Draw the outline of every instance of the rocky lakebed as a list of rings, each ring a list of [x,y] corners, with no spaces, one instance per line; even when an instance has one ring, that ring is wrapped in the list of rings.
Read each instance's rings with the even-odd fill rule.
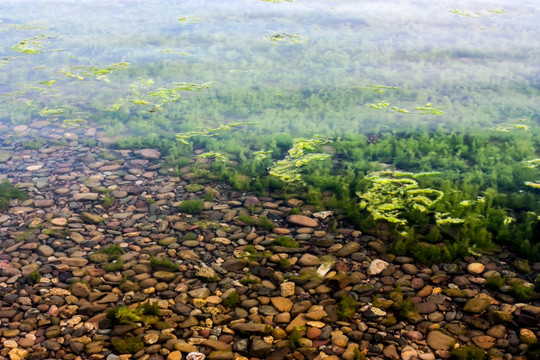
[[[28,195],[26,201],[11,200],[7,210],[0,212],[0,359],[207,359],[211,360],[242,359],[405,359],[533,359],[540,334],[540,296],[526,293],[540,271],[540,263],[528,264],[515,257],[509,249],[482,255],[470,255],[454,263],[423,265],[413,259],[385,252],[389,242],[358,230],[332,211],[319,211],[299,199],[243,193],[224,183],[196,184],[188,168],[177,173],[163,167],[164,155],[157,149],[113,150],[97,129],[81,127],[60,128],[45,120],[26,125],[0,125],[0,181],[7,179]]]

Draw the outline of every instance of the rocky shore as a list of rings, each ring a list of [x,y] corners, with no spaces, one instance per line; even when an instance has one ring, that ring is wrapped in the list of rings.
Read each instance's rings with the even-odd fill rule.
[[[171,169],[163,171],[163,155],[156,149],[110,150],[94,128],[59,128],[46,121],[13,127],[0,124],[0,181],[7,178],[29,195],[26,201],[12,201],[6,211],[0,212],[0,359],[186,359],[244,359],[447,359],[457,349],[476,351],[491,359],[527,359],[526,351],[540,337],[540,299],[537,293],[530,296],[522,293],[540,271],[540,263],[526,264],[507,251],[474,257],[469,256],[455,263],[424,266],[407,257],[396,257],[385,252],[388,243],[353,228],[329,210],[318,212],[300,199],[285,200],[275,196],[261,197],[236,191],[226,184],[214,183],[195,187],[189,167],[176,176]],[[186,200],[203,199],[202,210],[190,214],[178,210]]]

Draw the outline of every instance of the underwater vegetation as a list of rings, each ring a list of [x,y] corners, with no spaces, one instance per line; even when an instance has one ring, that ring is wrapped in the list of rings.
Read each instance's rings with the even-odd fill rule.
[[[271,41],[273,45],[275,45],[279,43],[288,43],[292,44],[297,43],[301,43],[307,41],[307,38],[302,36],[298,34],[284,33],[276,33],[271,35],[267,35],[267,39]]]
[[[141,11],[109,23],[88,17],[85,11],[70,11],[73,23],[60,24],[52,7],[39,12],[50,20],[0,24],[4,55],[0,61],[0,122],[17,125],[45,119],[58,127],[89,126],[105,131],[122,148],[158,148],[166,157],[165,172],[171,169],[176,177],[188,166],[198,185],[224,180],[242,192],[300,198],[320,210],[334,209],[339,222],[350,222],[362,230],[389,239],[393,253],[411,255],[424,262],[447,261],[508,245],[529,259],[539,259],[540,131],[538,125],[538,87],[530,80],[536,78],[539,52],[529,41],[536,36],[536,16],[522,11],[450,9],[436,2],[426,3],[425,15],[452,25],[452,32],[443,27],[429,27],[424,21],[405,24],[362,7],[346,9],[339,4],[324,9],[308,2],[300,4],[285,0],[262,0],[227,13],[220,8],[165,1],[170,17],[155,16],[155,9],[141,1]],[[95,256],[107,269],[118,270],[124,267],[120,255],[99,253]],[[197,215],[205,209],[203,199],[189,199],[180,204],[180,211]],[[253,224],[265,230],[275,226],[269,219],[252,217]],[[273,11],[272,23],[262,21],[254,10]],[[27,150],[41,147],[40,138],[24,141]],[[26,10],[11,11],[12,19],[25,18]],[[9,197],[0,196],[0,208],[8,205]],[[358,17],[358,23],[348,22],[349,15]],[[479,23],[491,31],[476,31]],[[105,195],[104,206],[115,204]],[[124,22],[133,15],[135,22]],[[390,8],[388,17],[397,14]]]
[[[26,200],[26,194],[13,185],[9,181],[5,180],[0,183],[0,212],[6,209],[9,203],[10,199]]]

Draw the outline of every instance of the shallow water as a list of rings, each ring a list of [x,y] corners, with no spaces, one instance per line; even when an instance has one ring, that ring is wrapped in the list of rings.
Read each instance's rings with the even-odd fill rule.
[[[258,121],[262,132],[289,132],[300,135],[321,134],[338,136],[348,132],[389,130],[399,127],[490,128],[496,124],[538,126],[540,105],[537,100],[540,83],[540,28],[537,24],[540,8],[529,1],[469,2],[394,1],[385,3],[374,1],[301,1],[289,2],[237,1],[224,3],[216,1],[126,1],[113,3],[89,1],[58,1],[53,5],[44,1],[7,1],[1,6],[0,41],[3,58],[0,69],[2,103],[0,122],[25,123],[42,117],[60,121],[76,119],[103,124],[112,134],[182,131],[237,121]],[[209,84],[197,93],[180,91],[181,100],[148,95],[157,89],[173,89],[176,83]],[[130,63],[97,77],[95,72],[122,62]],[[374,88],[369,85],[385,85],[393,88]],[[16,45],[26,39],[26,45],[17,49]]]

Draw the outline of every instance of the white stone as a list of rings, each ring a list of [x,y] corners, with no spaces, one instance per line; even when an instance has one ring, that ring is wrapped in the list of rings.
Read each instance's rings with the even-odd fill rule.
[[[386,262],[380,259],[374,259],[370,264],[367,269],[367,274],[371,276],[379,274],[390,265]]]

